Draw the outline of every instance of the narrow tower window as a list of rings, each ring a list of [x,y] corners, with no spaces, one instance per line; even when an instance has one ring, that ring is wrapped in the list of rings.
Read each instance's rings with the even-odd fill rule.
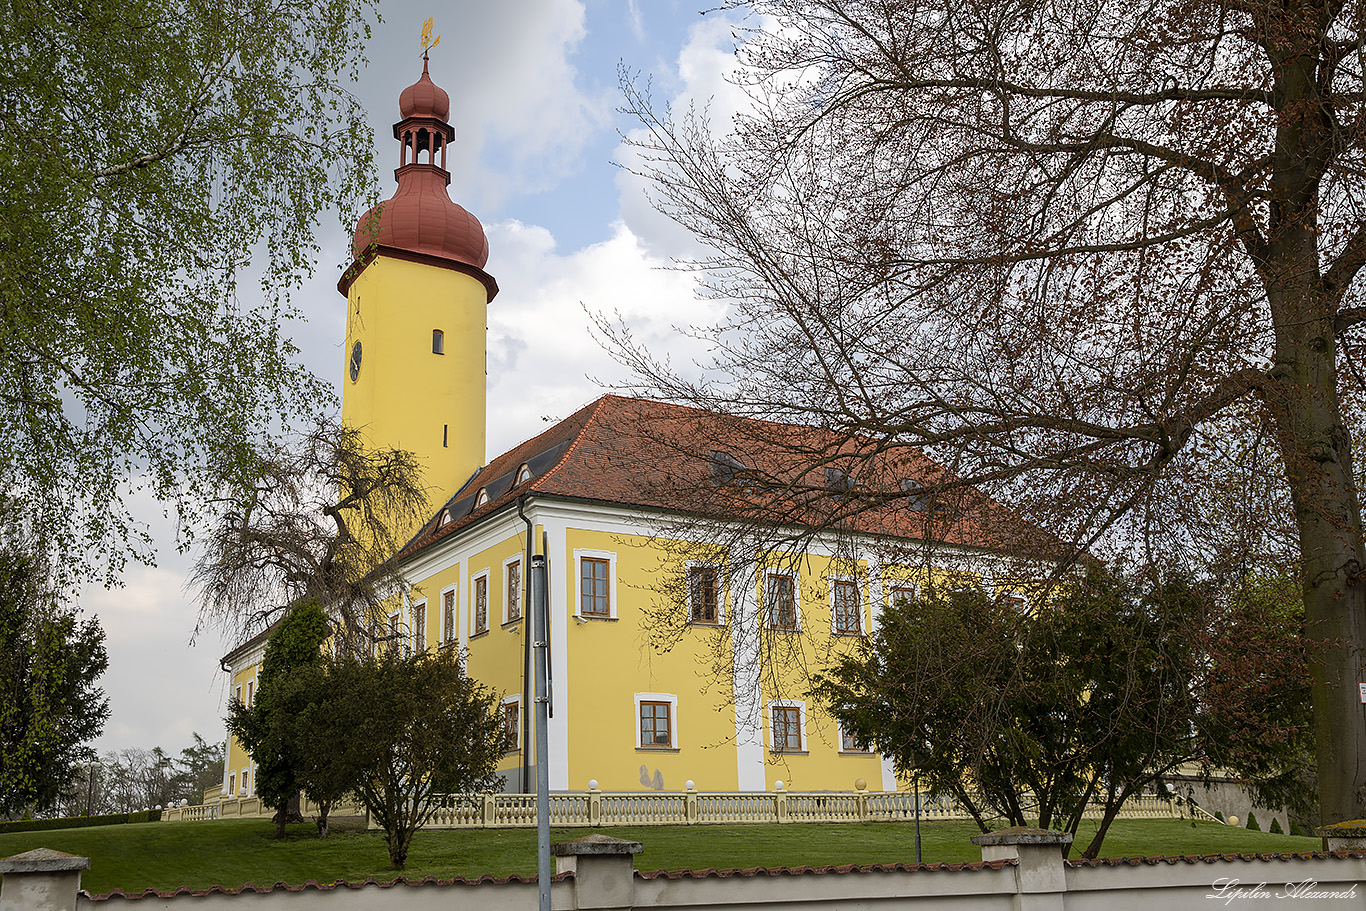
[[[448,448],[448,425],[443,425],[443,448]]]
[[[444,334],[443,330],[437,329],[432,330],[432,352],[436,354],[444,354]]]

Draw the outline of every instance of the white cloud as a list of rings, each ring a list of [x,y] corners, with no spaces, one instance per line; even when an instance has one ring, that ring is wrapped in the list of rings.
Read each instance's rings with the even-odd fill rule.
[[[619,314],[632,326],[637,341],[652,351],[667,351],[684,362],[705,352],[691,352],[672,327],[716,320],[719,313],[715,305],[695,299],[693,275],[672,269],[670,261],[651,255],[625,222],[616,223],[608,240],[562,255],[556,251],[554,239],[546,229],[509,220],[489,227],[490,247],[497,251],[489,267],[516,281],[502,280],[504,290],[489,309],[489,453],[491,457],[545,428],[542,416],[563,418],[604,391],[602,384],[628,380],[626,370],[612,361],[593,335],[590,313]]]
[[[737,112],[747,109],[751,102],[745,91],[730,78],[737,72],[738,64],[733,54],[735,18],[712,14],[691,27],[671,71],[653,75],[650,81],[657,109],[661,114],[667,106],[677,119],[686,116],[690,109],[706,115],[711,133],[719,138],[728,131]],[[631,142],[648,142],[648,133],[644,127],[636,126],[627,132],[625,142],[618,146],[614,159],[622,165],[616,181],[620,197],[621,217],[642,240],[653,255],[664,258],[696,258],[704,252],[690,233],[656,210],[650,201],[651,184],[635,173],[647,165]]]

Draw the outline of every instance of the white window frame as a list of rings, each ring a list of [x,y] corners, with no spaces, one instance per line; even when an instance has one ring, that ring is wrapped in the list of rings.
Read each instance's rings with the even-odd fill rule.
[[[634,715],[633,720],[635,732],[635,746],[637,750],[656,751],[678,751],[680,742],[678,732],[678,698],[676,694],[656,693],[634,693]],[[667,703],[670,707],[670,714],[669,721],[671,745],[666,747],[643,745],[641,739],[641,728],[640,707],[642,702],[661,703]]]
[[[687,622],[692,625],[709,626],[724,626],[726,621],[725,612],[725,604],[728,588],[721,563],[715,561],[691,560],[685,562],[685,584],[687,588]],[[693,610],[692,569],[706,567],[714,569],[716,574],[716,621],[697,620],[693,618]]]
[[[460,608],[458,594],[458,583],[453,583],[441,589],[439,599],[439,608],[440,614],[438,623],[441,646],[458,645],[459,637],[459,618]],[[453,598],[451,621],[450,626],[447,626],[446,612],[445,608],[448,594]]]
[[[842,722],[836,717],[838,741],[838,752],[847,755],[865,756],[870,755],[874,755],[872,750],[863,750],[855,748],[846,748],[844,743],[845,735]]]
[[[410,651],[411,645],[408,639],[405,620],[402,609],[388,613],[384,630],[385,641],[389,649],[404,648]]]
[[[799,579],[792,571],[773,568],[768,568],[763,571],[763,625],[765,629],[788,633],[800,633],[802,629],[801,598]],[[790,627],[784,626],[778,626],[773,623],[774,614],[769,603],[770,597],[768,582],[770,576],[777,577],[785,577],[791,581],[794,625]]]
[[[251,797],[251,789],[255,782],[254,780],[255,776],[250,774],[252,767],[248,766],[239,770],[238,784],[240,797]]]
[[[490,619],[487,601],[491,594],[489,581],[490,577],[490,568],[486,567],[471,575],[469,581],[469,621],[470,637],[478,636],[488,632]],[[476,596],[477,584],[480,579],[484,580],[486,597],[485,630],[479,631],[477,625],[477,616],[478,608]]]
[[[847,575],[830,575],[828,579],[831,633],[835,635],[854,637],[866,635],[866,624],[864,616],[864,601],[862,588],[855,577]],[[839,584],[850,584],[854,587],[857,610],[857,629],[853,631],[839,630],[837,622],[835,592]]]
[[[409,609],[410,626],[409,637],[411,644],[411,649],[415,652],[419,651],[417,643],[418,627],[416,620],[418,610],[423,610],[423,620],[421,632],[422,636],[422,651],[426,650],[429,645],[426,638],[426,629],[428,622],[426,611],[428,604],[428,599],[424,597],[413,601]]]
[[[522,621],[524,617],[511,618],[509,610],[510,595],[507,582],[509,568],[513,563],[524,564],[523,554],[519,553],[502,561],[502,573],[501,577],[503,590],[502,605],[502,625]],[[516,598],[523,615],[525,614],[524,594],[525,576],[526,567],[523,565],[519,567],[519,574]]]
[[[807,719],[806,703],[802,701],[786,700],[771,700],[766,704],[765,717],[769,738],[769,752],[774,753],[808,753],[808,742],[806,729]],[[783,749],[776,749],[776,739],[773,721],[773,712],[774,708],[797,709],[799,722],[798,727],[800,745],[797,750]]]
[[[244,684],[235,684],[234,698],[237,702],[242,703],[242,696],[244,689]]]
[[[909,598],[913,601],[920,597],[920,586],[912,582],[900,580],[884,581],[884,588],[886,592],[886,608],[895,607],[896,597],[899,592],[909,593]]]
[[[573,553],[574,559],[574,586],[573,617],[587,621],[593,620],[618,619],[617,556],[615,552],[592,549],[580,549],[576,548]],[[609,610],[607,615],[582,613],[583,576],[582,571],[582,562],[584,558],[608,561],[608,604]]]
[[[1018,606],[1016,609],[1020,615],[1027,615],[1030,611],[1030,602],[1028,596],[1023,593],[1013,590],[1007,590],[998,595],[1002,600],[1009,601],[1019,601]]]
[[[519,694],[502,698],[500,705],[500,721],[503,717],[503,707],[514,703],[518,708],[518,722],[515,730],[513,743],[508,746],[506,752],[516,752],[522,750],[522,733],[524,722],[522,699]]]
[[[228,770],[228,781],[227,794],[229,798],[237,798],[238,774],[236,770]]]

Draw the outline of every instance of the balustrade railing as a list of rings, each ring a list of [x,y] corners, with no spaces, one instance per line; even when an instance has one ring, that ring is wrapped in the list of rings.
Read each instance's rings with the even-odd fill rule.
[[[691,789],[680,792],[604,792],[595,788],[584,792],[558,793],[549,795],[550,825],[561,828],[580,827],[758,823],[904,821],[916,818],[916,793],[908,791],[794,792],[781,789],[768,792],[704,792]],[[536,826],[535,794],[455,794],[433,796],[436,807],[427,828],[527,828]],[[272,815],[257,798],[241,798],[206,805],[171,808],[163,813],[163,821],[185,821]],[[1118,818],[1191,818],[1214,819],[1198,807],[1180,799],[1148,795],[1127,799]],[[919,817],[926,821],[971,819],[969,811],[952,795],[919,793]],[[333,815],[360,815],[364,810],[353,805],[333,809]],[[1103,814],[1103,807],[1092,805],[1085,813],[1085,819],[1097,819]],[[317,811],[306,803],[302,809],[306,816]]]

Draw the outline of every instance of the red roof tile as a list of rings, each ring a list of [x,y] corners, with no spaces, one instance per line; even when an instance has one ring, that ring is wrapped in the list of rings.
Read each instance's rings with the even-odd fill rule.
[[[864,534],[1009,550],[1056,545],[1056,541],[985,495],[969,487],[917,448],[840,435],[821,429],[718,414],[670,403],[605,395],[539,435],[500,455],[468,481],[399,554],[404,559],[530,494],[679,513],[805,527],[837,527]],[[947,514],[928,511],[911,491],[925,485],[940,485],[951,502]],[[514,482],[520,465],[532,464],[532,480],[519,485]],[[729,483],[717,473],[729,471],[727,457],[744,467]],[[476,506],[479,490],[487,490],[490,502]]]

